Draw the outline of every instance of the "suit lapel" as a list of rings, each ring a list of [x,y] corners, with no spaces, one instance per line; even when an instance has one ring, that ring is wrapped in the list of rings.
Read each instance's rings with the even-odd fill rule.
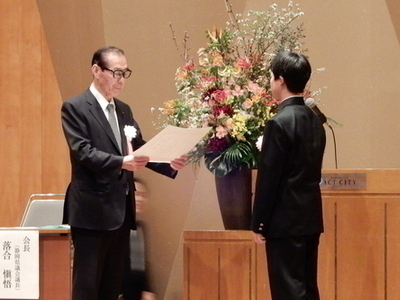
[[[127,123],[126,124],[125,117],[125,113],[121,108],[119,104],[118,106],[117,100],[114,99],[114,100],[116,104],[116,110],[121,137],[121,142],[122,152],[125,156],[128,153],[127,148],[127,141],[126,137],[124,133],[124,128]]]

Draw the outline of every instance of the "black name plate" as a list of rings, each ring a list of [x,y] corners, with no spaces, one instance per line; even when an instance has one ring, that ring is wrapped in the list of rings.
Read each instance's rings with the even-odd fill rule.
[[[323,173],[320,186],[322,190],[366,190],[366,173]]]

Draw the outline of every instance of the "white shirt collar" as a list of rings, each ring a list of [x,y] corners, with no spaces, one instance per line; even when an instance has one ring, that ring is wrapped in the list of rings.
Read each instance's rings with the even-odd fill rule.
[[[115,105],[113,97],[110,102],[104,98],[104,97],[96,88],[94,84],[95,83],[92,83],[89,88],[89,89],[96,99],[100,105],[102,109],[106,114],[107,116],[108,112],[106,109],[106,108],[109,103],[113,103]]]

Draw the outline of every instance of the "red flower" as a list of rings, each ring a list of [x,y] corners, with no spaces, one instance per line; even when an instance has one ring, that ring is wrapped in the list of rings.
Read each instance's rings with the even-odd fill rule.
[[[212,94],[217,90],[214,86],[213,88],[206,90],[202,95],[202,99],[203,101],[207,101],[211,100],[212,96]]]
[[[214,106],[213,108],[213,112],[214,116],[218,117],[219,116],[222,114],[226,116],[232,116],[234,114],[234,110],[233,110],[232,106],[228,105],[224,105],[222,106]]]
[[[213,152],[220,152],[226,150],[230,145],[229,141],[225,138],[221,138],[213,137],[211,138],[210,138],[207,146],[207,150]]]

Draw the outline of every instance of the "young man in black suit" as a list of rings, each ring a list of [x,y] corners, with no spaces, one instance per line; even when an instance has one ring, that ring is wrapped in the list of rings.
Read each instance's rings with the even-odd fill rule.
[[[267,262],[272,300],[315,300],[320,299],[317,283],[317,265],[319,238],[323,230],[322,202],[320,188],[322,162],[326,140],[324,128],[318,116],[309,108],[304,103],[303,95],[305,87],[311,75],[311,67],[307,58],[303,55],[292,52],[279,52],[271,63],[271,88],[274,98],[280,102],[278,113],[266,122],[259,164],[252,220],[252,229],[256,243],[266,243]]]
[[[74,250],[72,300],[117,300],[123,276],[124,264],[128,254],[130,229],[135,229],[135,211],[133,171],[138,171],[145,166],[174,179],[178,170],[184,167],[186,161],[184,157],[175,159],[169,164],[151,164],[147,156],[133,156],[130,152],[144,145],[141,132],[129,106],[116,98],[131,74],[123,50],[115,47],[106,47],[98,50],[93,55],[91,71],[93,76],[93,82],[85,92],[64,102],[61,109],[63,130],[70,150],[71,170],[71,180],[66,193],[64,212],[64,223],[70,224]],[[124,131],[125,127],[131,130],[127,137]]]

